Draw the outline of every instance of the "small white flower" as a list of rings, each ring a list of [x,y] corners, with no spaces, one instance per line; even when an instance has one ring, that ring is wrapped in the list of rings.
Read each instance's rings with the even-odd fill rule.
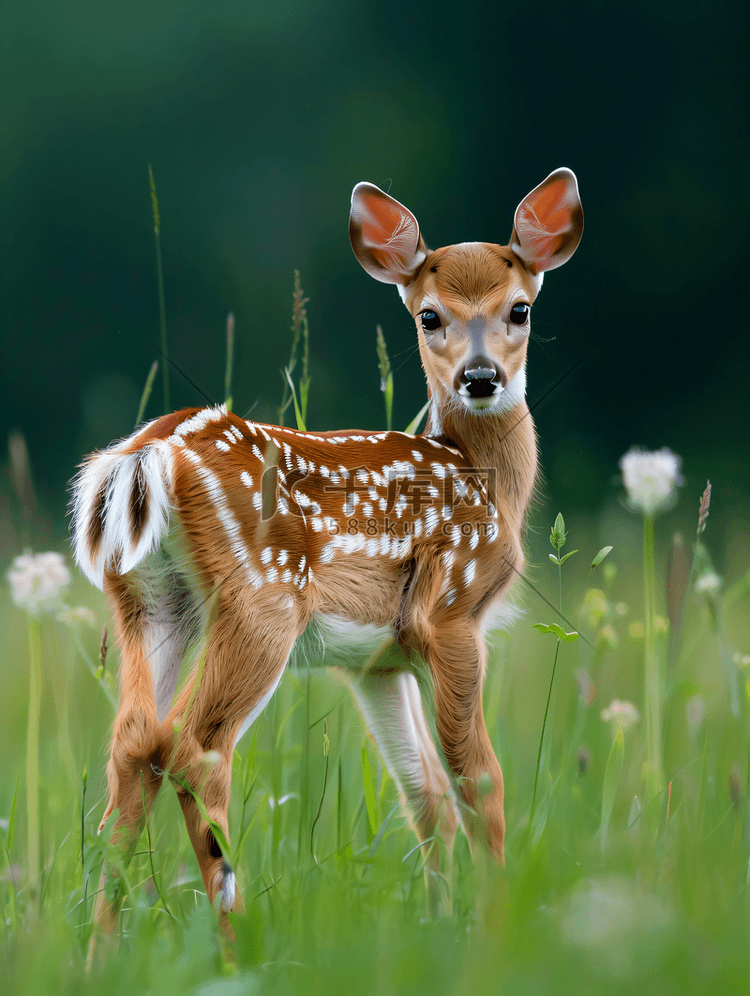
[[[71,577],[63,558],[59,553],[53,552],[34,554],[28,552],[16,557],[6,576],[10,586],[12,598],[15,604],[33,614],[56,607],[60,592],[70,583]]]
[[[710,569],[706,571],[696,580],[695,587],[696,592],[700,592],[708,594],[714,594],[718,592],[722,583],[720,576]]]
[[[80,606],[72,608],[67,608],[57,613],[56,620],[68,626],[73,627],[79,624],[84,624],[92,627],[96,627],[97,621],[96,616],[90,609],[85,606]]]
[[[653,452],[644,451],[637,448],[632,448],[619,460],[630,507],[647,515],[652,515],[667,508],[672,504],[676,486],[683,484],[680,472],[681,458],[666,448]]]
[[[613,700],[609,707],[601,712],[601,718],[606,722],[611,722],[619,729],[625,730],[639,721],[640,717],[639,711],[635,705],[627,701]]]

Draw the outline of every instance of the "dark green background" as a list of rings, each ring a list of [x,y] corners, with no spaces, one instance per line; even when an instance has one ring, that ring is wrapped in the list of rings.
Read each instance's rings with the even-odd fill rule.
[[[362,178],[383,185],[415,212],[431,247],[464,240],[507,241],[516,202],[556,166],[568,165],[578,174],[586,218],[584,240],[570,264],[548,276],[537,306],[528,364],[529,400],[538,399],[593,343],[598,347],[535,411],[551,502],[566,510],[595,509],[616,495],[617,460],[630,445],[669,446],[684,457],[690,522],[707,476],[714,482],[714,520],[728,537],[746,515],[748,406],[746,124],[747,4],[689,3],[476,3],[246,2],[5,3],[1,35],[3,156],[2,425],[26,433],[39,497],[52,523],[62,524],[65,483],[82,454],[132,429],[141,389],[159,339],[155,260],[147,164],[152,163],[160,201],[168,324],[172,356],[211,399],[223,398],[223,326],[228,309],[237,315],[235,407],[242,412],[258,401],[253,417],[273,419],[282,386],[278,371],[286,359],[293,268],[300,268],[308,296],[314,359],[308,427],[381,426],[383,413],[374,349],[376,322],[383,326],[396,369],[395,424],[406,425],[426,396],[411,322],[394,289],[375,283],[359,268],[348,246],[347,217],[351,186]],[[172,407],[203,403],[200,395],[173,374]],[[147,415],[160,413],[161,389],[156,390]]]

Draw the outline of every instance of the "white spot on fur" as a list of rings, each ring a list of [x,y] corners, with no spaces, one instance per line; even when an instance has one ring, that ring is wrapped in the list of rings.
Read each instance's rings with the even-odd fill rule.
[[[253,488],[253,479],[251,475],[246,471],[242,471],[240,475],[240,479],[243,485],[249,488]]]
[[[206,488],[209,498],[227,534],[232,551],[237,559],[244,567],[249,581],[257,588],[257,573],[252,566],[248,550],[242,538],[240,524],[228,506],[226,496],[217,476],[202,464],[200,457],[191,450],[185,449],[185,455],[193,464],[201,480]]]
[[[168,441],[174,445],[183,446],[186,438],[186,437],[198,432],[209,424],[220,420],[226,417],[227,413],[225,405],[221,405],[213,408],[204,409],[189,418],[178,426],[170,437]]]
[[[472,583],[474,579],[476,571],[476,560],[473,559],[466,564],[463,573],[464,583],[466,587],[469,587]]]

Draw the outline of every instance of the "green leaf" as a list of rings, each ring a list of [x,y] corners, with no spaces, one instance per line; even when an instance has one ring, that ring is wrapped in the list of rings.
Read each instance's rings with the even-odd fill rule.
[[[398,809],[401,803],[397,803],[390,811],[380,825],[374,838],[369,851],[369,856],[373,856],[379,847],[381,843],[389,822]]]
[[[311,378],[302,376],[300,383],[300,405],[303,423],[306,423],[306,419],[308,400],[310,382]]]
[[[579,551],[577,550],[573,550],[561,558],[560,563],[561,564],[563,564],[568,558],[572,556]]]
[[[291,389],[298,431],[307,431],[304,421],[297,399],[296,391],[289,369],[285,368],[284,372]]]
[[[562,514],[558,512],[550,537],[550,543],[559,553],[566,541],[566,533],[564,520]]]
[[[531,627],[538,630],[542,633],[549,633],[556,636],[560,639],[566,642],[574,642],[579,636],[578,632],[574,631],[570,633],[566,632],[557,623],[549,624],[536,623]]]
[[[561,565],[561,562],[555,554],[549,554],[549,559],[554,563],[559,566]]]
[[[406,434],[413,435],[416,433],[417,429],[428,409],[431,401],[428,399],[415,417],[404,430]]]
[[[606,558],[613,548],[612,546],[605,546],[599,551],[593,560],[591,564],[591,568],[592,570],[599,566],[604,559]]]
[[[618,783],[623,763],[624,753],[624,736],[621,728],[614,739],[609,755],[605,772],[603,790],[601,829],[601,850],[605,850],[607,836]]]

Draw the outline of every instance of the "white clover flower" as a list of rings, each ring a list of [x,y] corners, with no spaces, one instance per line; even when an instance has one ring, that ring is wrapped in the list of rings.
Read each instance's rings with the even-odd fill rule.
[[[722,583],[720,576],[710,569],[706,571],[696,580],[695,587],[696,592],[700,592],[708,594],[714,594],[718,592]]]
[[[620,465],[630,507],[647,515],[652,515],[671,506],[673,502],[676,486],[683,483],[680,473],[681,459],[667,448],[652,452],[644,451],[634,447],[620,459]]]
[[[605,709],[601,712],[601,718],[606,722],[611,722],[619,729],[625,730],[639,721],[640,717],[639,711],[635,705],[627,701],[613,700],[609,707]]]
[[[67,608],[57,613],[56,620],[70,627],[83,624],[93,627],[98,623],[95,615],[87,606],[79,606],[72,608]]]
[[[70,582],[71,576],[60,553],[52,552],[34,554],[27,552],[16,558],[6,576],[11,589],[11,595],[15,604],[33,614],[57,607],[60,593]]]

